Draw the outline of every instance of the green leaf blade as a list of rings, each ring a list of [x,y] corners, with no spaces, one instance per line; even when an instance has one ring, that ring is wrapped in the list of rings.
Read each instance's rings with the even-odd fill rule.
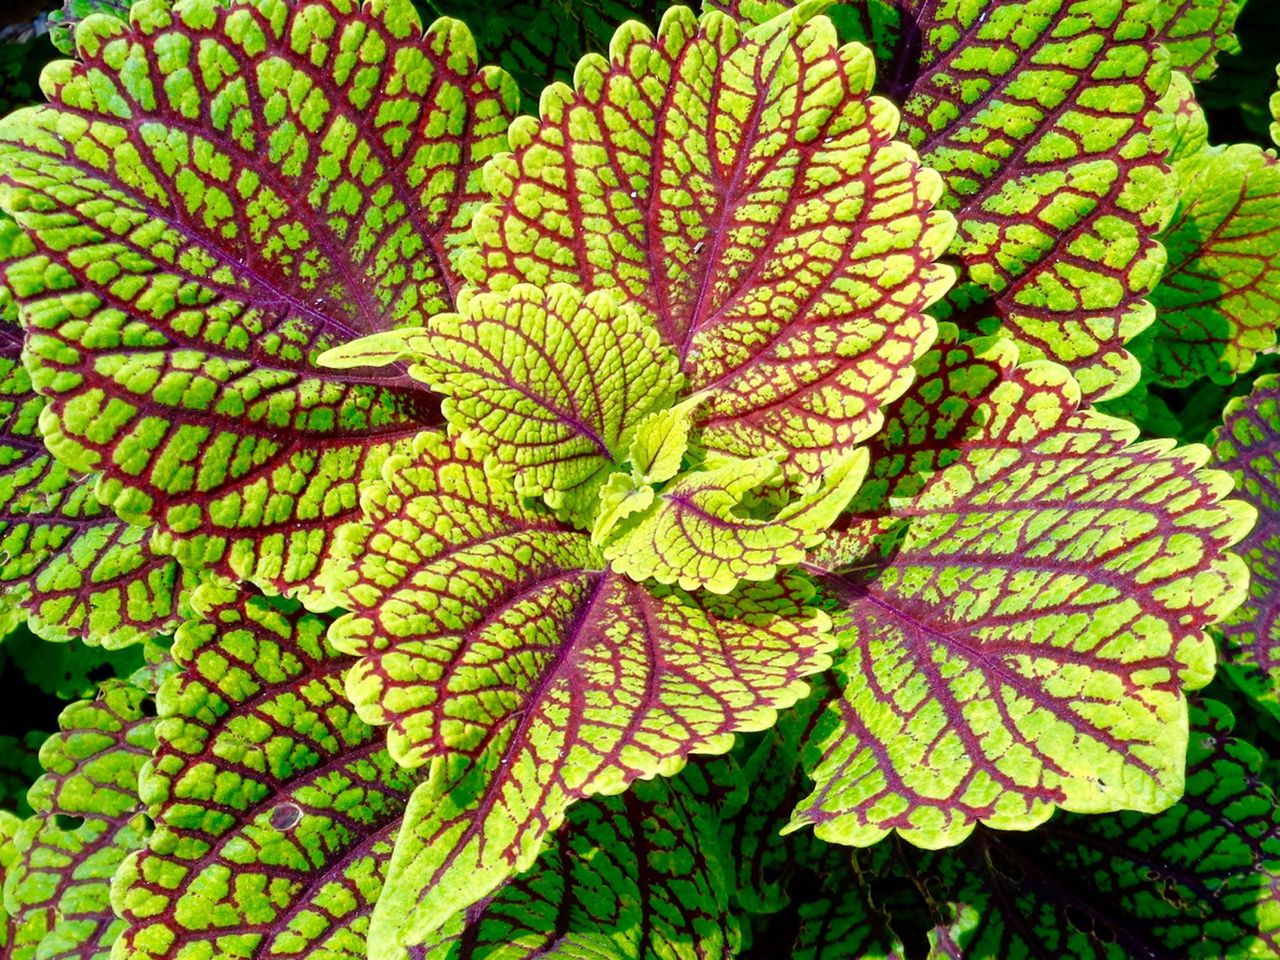
[[[698,414],[705,444],[722,455],[781,457],[792,477],[811,478],[833,465],[833,450],[862,441],[879,427],[881,406],[909,385],[912,362],[933,339],[933,322],[923,313],[951,284],[951,269],[935,263],[952,237],[951,218],[934,210],[942,185],[906,145],[892,141],[898,114],[888,102],[868,95],[874,71],[869,51],[856,45],[840,46],[826,17],[786,17],[749,34],[715,10],[699,20],[682,7],[667,12],[655,36],[636,24],[623,25],[610,47],[610,61],[591,56],[580,62],[573,87],[549,87],[538,120],[522,120],[512,127],[512,155],[495,158],[485,174],[496,201],[477,214],[476,231],[485,251],[468,275],[493,287],[566,281],[587,290],[609,289],[640,308],[678,354],[690,389],[704,399]]]
[[[515,869],[527,868],[572,803],[589,795],[618,792],[634,779],[676,773],[690,754],[723,752],[736,731],[764,728],[806,692],[803,678],[827,666],[827,616],[808,605],[812,587],[796,577],[742,586],[725,597],[643,585],[611,573],[587,537],[522,504],[462,448],[430,435],[420,438],[418,457],[392,463],[385,483],[368,491],[368,526],[348,533],[349,564],[334,575],[334,596],[353,612],[336,621],[330,636],[337,647],[362,658],[348,678],[348,692],[365,718],[387,725],[391,750],[401,762],[427,770],[398,841],[389,884],[371,933],[374,950],[391,954],[430,936],[454,913],[486,896]],[[462,495],[475,506],[464,524],[437,527],[435,519]]]
[[[596,509],[600,488],[615,462],[625,458],[630,435],[646,416],[671,404],[681,385],[675,358],[636,310],[618,304],[607,291],[583,295],[569,286],[553,285],[545,289],[519,284],[501,295],[481,294],[469,299],[464,313],[433,317],[412,370],[447,399],[445,415],[465,442],[487,454],[506,472],[514,473],[517,488],[523,495],[543,495],[550,506],[580,526],[587,526]]]
[[[1079,393],[1063,368],[1038,362],[1015,367],[1011,345],[979,341],[929,355],[916,394],[909,395],[879,454],[886,467],[857,502],[847,532],[816,555],[814,566],[836,573],[826,581],[845,628],[844,693],[833,703],[826,731],[812,743],[816,789],[799,807],[791,828],[813,823],[825,839],[867,846],[893,829],[918,846],[937,847],[957,843],[980,821],[1000,829],[1027,829],[1047,819],[1055,806],[1082,812],[1165,809],[1181,791],[1187,710],[1183,692],[1208,683],[1216,656],[1205,630],[1225,617],[1241,599],[1246,581],[1242,560],[1226,552],[1251,527],[1252,509],[1224,498],[1230,490],[1226,475],[1204,470],[1207,450],[1137,442],[1132,426],[1077,408]]]
[[[131,24],[94,16],[76,31],[83,65],[60,61],[45,73],[51,105],[19,112],[0,122],[0,201],[37,245],[5,274],[21,308],[36,387],[52,399],[42,427],[54,453],[78,471],[104,473],[100,493],[126,520],[158,523],[162,545],[191,567],[210,566],[279,590],[307,591],[337,525],[357,515],[358,489],[409,434],[439,422],[438,402],[396,370],[336,376],[314,362],[323,350],[365,333],[420,324],[432,313],[451,307],[460,279],[454,263],[469,240],[469,217],[480,199],[481,165],[502,146],[516,91],[503,73],[477,68],[473,40],[457,21],[439,20],[424,37],[408,0],[370,5],[312,2],[280,8],[267,0],[239,0],[229,6],[202,0],[172,10],[157,1],[136,7]]]
[[[21,824],[13,838],[13,860],[4,873],[5,902],[12,918],[13,941],[8,955],[16,960],[73,957],[83,960],[108,960],[123,925],[111,910],[110,887],[116,870],[125,858],[144,844],[149,828],[138,793],[138,779],[155,743],[154,720],[144,709],[151,690],[124,681],[107,681],[96,700],[75,703],[62,712],[60,730],[41,750],[41,761],[47,772],[32,788],[29,797],[36,815]]]
[[[173,650],[179,669],[158,691],[157,754],[142,776],[141,791],[156,828],[148,847],[125,864],[116,880],[115,905],[126,924],[115,960],[193,960],[215,956],[227,960],[287,956],[323,956],[337,960],[365,960],[367,920],[380,891],[396,830],[416,778],[393,763],[377,731],[360,721],[343,696],[343,674],[351,663],[324,641],[327,621],[288,602],[209,585],[197,592],[196,603],[204,617],[181,627]]]

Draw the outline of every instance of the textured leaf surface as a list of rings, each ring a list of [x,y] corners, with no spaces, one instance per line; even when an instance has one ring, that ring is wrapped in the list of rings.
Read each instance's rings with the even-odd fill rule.
[[[944,204],[958,219],[958,233],[950,252],[963,264],[962,279],[948,300],[950,316],[963,328],[1013,336],[1028,356],[1043,355],[1070,367],[1090,401],[1121,394],[1137,380],[1140,367],[1124,345],[1154,319],[1147,300],[1165,262],[1156,238],[1172,210],[1174,187],[1162,162],[1164,146],[1157,136],[1159,102],[1169,82],[1168,61],[1156,49],[1152,28],[1164,0],[1032,0],[1023,4],[964,0],[899,3],[900,14],[874,0],[860,0],[854,22],[882,62],[896,65],[885,76],[885,92],[902,106],[904,132],[924,163],[940,172],[947,186]]]
[[[0,277],[0,584],[7,586],[3,602],[27,609],[33,629],[53,640],[77,637],[109,647],[124,647],[156,633],[167,633],[180,621],[192,576],[182,571],[174,559],[153,551],[149,529],[123,522],[95,498],[94,477],[75,474],[50,454],[39,433],[39,419],[48,402],[36,394],[21,361],[22,336],[10,296]],[[0,216],[0,274],[7,257],[26,248],[12,221]]]
[[[806,691],[801,678],[827,666],[826,616],[805,606],[812,589],[794,578],[742,587],[725,597],[638,584],[608,571],[586,534],[569,530],[514,498],[509,488],[491,480],[465,451],[427,433],[418,442],[418,458],[391,461],[385,483],[371,488],[364,502],[368,523],[346,535],[350,566],[334,574],[334,599],[353,611],[336,622],[330,634],[336,646],[363,658],[349,675],[348,692],[366,720],[389,725],[390,750],[403,764],[427,764],[426,781],[415,793],[371,931],[371,950],[386,957],[430,935],[452,914],[485,896],[513,871],[530,867],[544,839],[574,799],[619,791],[634,778],[675,773],[690,753],[724,751],[734,731],[764,728]]]
[[[107,960],[122,926],[110,909],[110,882],[121,861],[145,842],[148,826],[138,794],[138,776],[154,745],[154,719],[146,714],[147,689],[121,681],[107,681],[96,700],[76,703],[66,709],[60,719],[61,732],[49,740],[41,750],[41,762],[47,771],[29,793],[35,816],[23,822],[14,835],[14,859],[4,874],[5,909],[13,919],[14,939],[5,957],[22,960]]]
[[[1251,580],[1247,599],[1222,627],[1228,641],[1228,667],[1266,708],[1280,718],[1280,378],[1270,375],[1259,380],[1250,396],[1237,399],[1228,407],[1223,425],[1214,439],[1214,463],[1233,475],[1238,494],[1258,510],[1260,520],[1239,548],[1250,569]]]
[[[1196,714],[1187,769],[1187,793],[1181,803],[1155,818],[1130,813],[1100,817],[1062,816],[1026,835],[980,831],[963,849],[922,859],[919,870],[928,875],[940,915],[955,918],[940,925],[931,936],[937,958],[971,958],[1117,960],[1172,957],[1199,959],[1273,955],[1277,914],[1272,887],[1280,859],[1280,835],[1275,795],[1261,777],[1261,758],[1254,748],[1231,736],[1232,716],[1220,705],[1208,700]]]
[[[440,960],[524,960],[550,956],[567,960],[644,960],[653,956],[680,960],[715,960],[734,955],[737,938],[723,873],[724,855],[716,843],[717,822],[713,806],[690,785],[691,769],[677,778],[637,782],[625,794],[576,804],[529,872],[510,881],[492,898],[453,919],[438,938],[423,946],[423,955]]]
[[[58,51],[67,56],[74,56],[76,52],[74,34],[77,25],[89,15],[104,15],[113,17],[121,21],[127,21],[131,4],[125,0],[63,0],[61,8],[50,12],[47,18],[50,39]]]
[[[742,580],[771,580],[780,568],[798,563],[805,557],[805,548],[815,544],[852,498],[866,471],[867,458],[860,450],[834,466],[822,485],[789,503],[773,520],[762,520],[740,515],[743,498],[778,477],[778,464],[768,457],[751,460],[727,459],[675,478],[655,499],[653,505],[621,521],[603,549],[615,572],[640,580],[653,579],[662,584],[677,584],[687,590],[703,589],[726,594]]]
[[[1236,20],[1246,0],[1160,0],[1156,5],[1153,23],[1157,38],[1169,52],[1172,66],[1183,71],[1196,80],[1205,80],[1215,73],[1217,55],[1239,53],[1240,45],[1233,31]]]
[[[599,491],[615,461],[625,459],[634,430],[650,412],[667,407],[681,387],[675,356],[635,307],[619,305],[608,291],[584,295],[571,287],[555,284],[545,290],[520,284],[504,294],[473,296],[462,314],[444,314],[431,319],[425,335],[412,341],[423,352],[414,357],[413,373],[447,398],[444,414],[465,443],[485,453],[505,472],[513,473],[521,495],[543,495],[550,506],[582,527],[588,524],[599,503]]]
[[[822,838],[866,846],[895,829],[917,845],[935,847],[959,842],[979,820],[997,828],[1028,828],[1046,819],[1055,805],[1081,812],[1165,809],[1180,794],[1187,733],[1183,687],[1200,687],[1211,678],[1215,652],[1204,631],[1238,604],[1247,583],[1243,562],[1224,551],[1249,531],[1254,511],[1239,501],[1220,502],[1231,489],[1229,476],[1201,469],[1209,455],[1204,447],[1173,449],[1170,442],[1135,443],[1136,429],[1124,422],[1077,409],[1078,392],[1063,368],[1040,361],[1013,367],[1016,351],[1005,341],[976,341],[963,347],[951,343],[923,360],[921,378],[871,453],[874,474],[856,501],[847,529],[812,558],[843,612],[847,655],[839,667],[846,686],[814,744],[822,756],[813,768],[816,790],[798,809],[792,827],[813,823]]]
[[[132,29],[111,18],[94,18],[78,33],[84,65],[62,62],[44,77],[53,105],[20,112],[0,122],[0,202],[34,238],[37,250],[6,273],[22,308],[36,387],[53,398],[42,428],[56,454],[74,468],[105,473],[100,490],[125,519],[158,521],[165,542],[188,566],[213,565],[275,588],[302,587],[324,560],[333,527],[356,515],[358,486],[374,478],[386,453],[425,424],[438,422],[437,402],[396,372],[334,375],[313,363],[320,350],[363,334],[414,324],[451,305],[458,277],[451,264],[479,197],[480,164],[502,146],[514,89],[504,74],[476,68],[473,42],[460,23],[439,20],[423,39],[408,0],[357,6],[346,0],[192,2],[172,13],[158,0],[134,8]]]
[[[196,602],[205,618],[183,625],[175,639],[174,656],[180,668],[158,691],[157,756],[143,773],[140,792],[157,826],[147,849],[125,864],[116,885],[116,906],[127,923],[115,960],[225,960],[297,957],[364,960],[367,919],[379,892],[403,809],[416,778],[392,762],[379,732],[358,719],[343,695],[343,675],[351,662],[324,641],[327,620],[300,611],[296,604],[209,586],[197,591]]]
[[[767,32],[744,34],[730,18],[713,11],[697,22],[686,8],[673,8],[654,36],[638,24],[625,24],[613,39],[609,61],[591,56],[579,63],[574,88],[553,85],[543,99],[540,119],[520,120],[511,131],[513,154],[494,160],[485,175],[497,201],[480,212],[474,225],[486,251],[470,275],[497,287],[564,281],[588,290],[611,289],[640,307],[678,354],[690,388],[706,397],[698,413],[708,448],[741,456],[784,454],[791,471],[812,475],[830,465],[838,450],[875,433],[882,406],[910,383],[912,362],[932,341],[933,325],[921,311],[945,292],[952,271],[934,263],[952,237],[951,219],[932,210],[942,186],[905,145],[893,142],[897,111],[868,93],[875,70],[868,50],[839,44],[827,18],[776,21]]]
[[[1179,179],[1179,204],[1172,221],[1162,237],[1169,263],[1151,299],[1157,309],[1157,321],[1134,341],[1133,351],[1142,361],[1146,377],[1179,387],[1206,376],[1223,383],[1252,368],[1257,353],[1275,345],[1280,309],[1280,165],[1273,156],[1250,144],[1211,148],[1203,144],[1204,120],[1193,100],[1187,107],[1197,115],[1188,121],[1190,136],[1184,130],[1172,162]]]

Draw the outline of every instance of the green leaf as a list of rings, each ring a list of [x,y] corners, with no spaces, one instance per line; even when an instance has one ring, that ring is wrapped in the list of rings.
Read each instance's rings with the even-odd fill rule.
[[[447,960],[560,957],[569,960],[643,960],[650,957],[668,957],[674,960],[714,960],[735,955],[738,937],[724,874],[725,855],[716,840],[718,821],[713,805],[691,782],[701,771],[691,768],[676,778],[637,782],[625,794],[576,804],[529,872],[508,882],[490,899],[455,917],[422,948],[425,956]]]
[[[868,468],[865,450],[857,450],[835,464],[819,486],[793,500],[774,519],[762,520],[740,515],[743,498],[778,477],[778,463],[770,458],[716,460],[700,470],[685,473],[671,482],[648,508],[621,521],[608,538],[603,551],[614,572],[639,581],[653,579],[662,584],[677,584],[687,590],[703,589],[726,594],[742,580],[763,581],[772,579],[779,569],[800,562],[850,502]]]
[[[1159,0],[1152,23],[1158,40],[1168,51],[1172,66],[1199,81],[1209,79],[1216,70],[1218,53],[1236,54],[1242,49],[1232,30],[1246,0]]]
[[[351,663],[324,640],[328,620],[301,611],[296,603],[206,584],[194,596],[203,619],[188,622],[177,633],[173,654],[179,670],[161,686],[158,696],[157,751],[141,780],[141,794],[156,825],[148,847],[123,865],[116,880],[115,905],[126,925],[115,960],[244,960],[288,956],[348,960],[366,960],[365,933],[409,793],[418,778],[397,766],[383,747],[381,734],[358,719],[343,696],[343,675]]]
[[[1247,598],[1223,626],[1229,673],[1266,709],[1280,720],[1280,376],[1272,374],[1258,380],[1251,395],[1236,399],[1226,409],[1224,424],[1214,437],[1214,465],[1231,472],[1239,495],[1258,510],[1260,521],[1239,547],[1252,574]]]
[[[1239,604],[1248,582],[1244,563],[1225,551],[1248,532],[1255,512],[1245,503],[1221,500],[1232,489],[1228,475],[1202,469],[1209,455],[1204,446],[1175,449],[1170,441],[1137,443],[1133,426],[1078,407],[1080,393],[1064,368],[1040,361],[1015,366],[1016,350],[1006,340],[955,344],[952,331],[921,364],[921,377],[872,451],[875,470],[842,531],[812,557],[844,626],[843,690],[813,742],[815,791],[800,805],[790,829],[811,823],[823,839],[866,846],[895,829],[917,846],[938,847],[960,842],[979,821],[1000,829],[1028,829],[1046,820],[1055,806],[1078,812],[1165,809],[1181,792],[1187,732],[1184,690],[1203,686],[1212,676],[1215,650],[1205,631]]]
[[[103,473],[97,491],[124,519],[158,524],[158,543],[190,567],[205,566],[279,590],[308,593],[338,525],[358,516],[358,489],[377,476],[382,460],[420,428],[439,423],[438,402],[397,370],[334,374],[314,362],[326,348],[376,331],[421,324],[428,315],[451,308],[460,279],[455,267],[482,184],[481,165],[503,145],[516,90],[501,71],[476,67],[474,42],[461,23],[441,19],[424,35],[409,1],[189,0],[171,11],[163,0],[143,0],[132,9],[130,27],[111,17],[89,18],[76,32],[82,64],[60,60],[44,74],[51,103],[0,120],[0,203],[30,235],[36,250],[5,271],[28,333],[27,358],[37,389],[52,399],[40,425],[51,450],[72,469]]]
[[[443,409],[451,427],[467,445],[487,454],[500,475],[513,475],[520,495],[542,496],[552,508],[578,526],[590,526],[607,473],[625,454],[637,424],[647,415],[670,404],[681,387],[675,355],[659,341],[657,333],[634,307],[620,304],[605,290],[584,295],[571,287],[554,284],[545,289],[520,284],[501,294],[482,294],[469,298],[462,313],[436,316],[429,322],[426,335],[413,342],[423,352],[414,358],[413,373],[448,398]]]
[[[121,21],[128,21],[131,4],[126,0],[63,0],[61,9],[50,12],[47,19],[50,39],[58,51],[67,56],[74,56],[76,52],[75,32],[79,23],[90,16],[97,15],[113,17]]]
[[[39,757],[47,772],[31,789],[30,801],[36,815],[22,823],[13,837],[13,857],[4,875],[5,908],[12,918],[14,938],[7,956],[19,960],[73,957],[82,960],[108,960],[122,925],[112,912],[110,898],[111,879],[126,856],[143,845],[149,827],[138,797],[138,777],[155,744],[153,717],[147,715],[146,703],[152,692],[146,687],[120,681],[106,681],[97,699],[69,705],[59,720],[61,732],[46,742]]]
[[[1157,310],[1157,321],[1132,343],[1133,352],[1141,359],[1147,377],[1166,384],[1182,387],[1204,376],[1225,384],[1252,367],[1257,354],[1275,345],[1280,309],[1280,162],[1259,147],[1247,144],[1209,147],[1204,143],[1205,120],[1188,92],[1178,112],[1190,111],[1199,117],[1186,122],[1171,162],[1180,183],[1179,203],[1173,219],[1162,236],[1169,263],[1151,299]]]
[[[4,264],[31,252],[31,244],[18,234],[14,222],[0,215],[0,583],[6,587],[3,603],[30,612],[30,626],[44,638],[60,641],[76,638],[109,648],[121,648],[174,629],[185,611],[186,595],[196,580],[172,559],[153,550],[150,529],[121,521],[95,497],[95,477],[76,474],[49,454],[37,428],[48,401],[36,394],[21,360],[22,336],[9,290],[2,283]],[[49,650],[47,657],[57,661],[63,655]]]
[[[621,520],[647,508],[654,502],[655,495],[652,486],[640,484],[628,473],[621,472],[611,475],[600,489],[600,507],[592,528],[592,545],[601,546],[607,542],[612,531]]]
[[[649,414],[638,424],[629,451],[634,481],[644,484],[659,484],[671,479],[679,473],[689,445],[689,436],[693,426],[691,416],[699,400],[695,397],[675,406]]]
[[[12,840],[22,822],[19,818],[6,810],[0,810],[0,886],[2,886],[7,877],[15,855]],[[0,896],[0,949],[5,957],[11,957],[13,953],[13,943],[16,932],[14,919],[5,908]]]
[[[1275,794],[1262,778],[1260,752],[1232,736],[1232,714],[1211,700],[1195,709],[1187,772],[1187,791],[1183,802],[1154,818],[1128,813],[1100,817],[1060,816],[1029,834],[980,832],[962,849],[920,858],[916,870],[935,900],[939,923],[930,935],[936,959],[998,957],[1004,960],[1055,960],[1066,957],[1094,960],[1146,957],[1177,957],[1189,960],[1273,956],[1280,919],[1275,899],[1276,878],[1280,875],[1280,825]]]
[[[933,341],[933,323],[922,311],[945,292],[953,271],[935,263],[952,237],[952,219],[932,210],[942,185],[894,135],[898,113],[889,102],[869,95],[875,67],[867,49],[840,45],[826,17],[783,17],[747,34],[716,10],[696,21],[688,9],[669,9],[655,35],[638,23],[623,24],[610,45],[610,57],[588,56],[578,64],[573,88],[553,84],[542,96],[539,118],[520,118],[509,133],[514,153],[494,158],[485,175],[496,201],[478,212],[474,230],[484,249],[467,270],[471,278],[495,288],[567,282],[586,290],[608,289],[639,308],[678,354],[689,389],[702,399],[697,418],[706,448],[736,457],[781,456],[790,477],[815,477],[880,427],[882,406],[909,386],[912,363]]]
[[[690,595],[679,590],[639,584],[611,573],[585,534],[568,529],[487,475],[467,450],[428,433],[418,440],[418,456],[390,461],[385,482],[370,488],[364,501],[368,522],[343,534],[349,560],[335,567],[331,580],[334,601],[354,611],[336,621],[329,635],[336,647],[362,658],[348,676],[348,694],[366,720],[387,725],[391,753],[404,764],[427,767],[397,842],[386,893],[379,902],[370,935],[373,955],[394,957],[403,946],[423,942],[454,913],[485,897],[512,873],[531,866],[546,837],[577,798],[620,791],[634,778],[673,774],[692,753],[723,753],[736,731],[764,728],[806,692],[802,678],[827,666],[827,616],[807,606],[812,588],[794,576],[741,587],[731,595]]]
[[[1175,186],[1164,164],[1159,105],[1169,83],[1168,57],[1158,50],[1153,28],[1165,0],[1049,0],[1005,4],[979,0],[889,5],[873,0],[857,0],[852,23],[885,63],[902,64],[885,83],[885,92],[902,106],[904,133],[924,163],[941,172],[947,189],[942,205],[956,216],[959,228],[950,252],[962,264],[961,278],[943,311],[965,331],[1015,338],[1027,360],[1045,356],[1071,368],[1090,402],[1121,395],[1137,381],[1141,368],[1124,345],[1154,320],[1154,311],[1147,299],[1166,261],[1156,237],[1172,213]]]

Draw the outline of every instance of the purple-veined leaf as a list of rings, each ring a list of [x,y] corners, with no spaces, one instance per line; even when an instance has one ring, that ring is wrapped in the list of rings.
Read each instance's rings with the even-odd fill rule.
[[[1280,165],[1273,155],[1254,145],[1208,146],[1206,122],[1185,77],[1177,76],[1167,95],[1166,109],[1171,111],[1176,140],[1169,160],[1179,180],[1179,198],[1175,215],[1161,237],[1170,261],[1150,299],[1158,311],[1155,323],[1132,342],[1132,351],[1141,359],[1146,379],[1181,387],[1205,376],[1226,384],[1252,367],[1257,354],[1275,345],[1280,311],[1280,229],[1274,225],[1280,216]]]
[[[1126,813],[1100,817],[1060,816],[1028,835],[980,830],[962,849],[919,857],[915,867],[935,901],[940,922],[931,934],[932,958],[960,960],[994,957],[1010,960],[1163,960],[1172,956],[1192,960],[1273,956],[1280,919],[1274,891],[1280,871],[1280,821],[1275,794],[1261,777],[1261,757],[1255,748],[1231,736],[1233,721],[1228,710],[1214,701],[1205,701],[1195,710],[1187,773],[1187,793],[1180,804],[1155,817]]]
[[[1158,40],[1168,51],[1172,66],[1199,82],[1212,76],[1217,66],[1217,57],[1220,53],[1235,54],[1242,49],[1232,30],[1246,0],[1157,0],[1152,23]]]
[[[780,569],[803,561],[807,547],[815,545],[851,500],[866,472],[866,450],[857,450],[832,465],[821,484],[787,504],[774,518],[765,520],[739,515],[743,499],[759,488],[779,478],[779,465],[771,458],[717,460],[673,479],[649,504],[622,517],[604,539],[603,554],[615,572],[640,581],[651,579],[664,584],[677,584],[685,590],[703,589],[727,594],[743,580],[770,581]]]
[[[0,120],[0,203],[33,239],[35,251],[6,270],[27,330],[27,357],[37,389],[52,399],[41,426],[54,454],[75,469],[103,474],[98,491],[125,519],[158,523],[158,540],[188,566],[212,566],[275,589],[305,592],[338,524],[358,516],[358,488],[376,476],[382,459],[423,427],[439,423],[438,402],[396,370],[332,373],[313,362],[322,350],[364,334],[416,324],[451,306],[460,278],[454,265],[480,195],[482,162],[502,147],[516,91],[504,73],[476,67],[473,38],[459,22],[440,19],[424,35],[409,0],[312,0],[287,4],[278,0],[192,1],[172,11],[160,0],[135,5],[129,26],[113,18],[90,18],[76,32],[82,64],[58,62],[43,75],[51,103]]]
[[[111,910],[110,883],[119,863],[144,844],[149,827],[138,794],[138,777],[154,746],[154,720],[145,707],[154,689],[153,670],[145,671],[133,682],[105,681],[97,698],[68,706],[59,720],[61,731],[45,743],[40,755],[46,771],[28,794],[35,815],[22,823],[13,834],[12,855],[4,872],[5,907],[11,918],[12,940],[3,956],[8,960],[108,960],[122,925]]]
[[[542,496],[555,511],[579,526],[588,526],[599,504],[599,492],[615,462],[624,459],[637,426],[650,413],[668,407],[682,385],[674,355],[635,306],[619,304],[607,290],[584,294],[569,285],[554,284],[545,289],[522,283],[503,293],[471,295],[460,313],[433,316],[426,329],[403,337],[389,334],[386,355],[393,355],[392,341],[403,340],[403,356],[413,361],[411,372],[445,397],[444,412],[454,433],[467,445],[487,454],[489,471],[514,477],[516,489],[523,496]],[[324,362],[369,355],[370,344],[360,341],[325,355]],[[382,338],[371,338],[374,352]]]
[[[123,864],[115,889],[115,906],[126,924],[115,960],[175,960],[304,957],[365,960],[365,932],[406,801],[417,778],[391,760],[379,732],[359,720],[343,695],[343,673],[352,663],[325,642],[326,619],[303,611],[293,602],[261,597],[229,587],[205,585],[193,597],[203,619],[188,621],[177,633],[173,653],[178,669],[158,690],[157,754],[141,775],[140,793],[156,826],[147,848]]]
[[[1227,668],[1266,709],[1280,719],[1280,377],[1273,374],[1259,379],[1250,395],[1232,401],[1214,441],[1214,465],[1231,472],[1239,495],[1258,509],[1259,522],[1239,547],[1252,573],[1247,599],[1222,627],[1227,643]]]
[[[895,5],[857,0],[850,23],[886,64],[881,87],[902,107],[904,134],[926,164],[940,172],[947,187],[942,206],[956,215],[959,230],[950,251],[964,268],[944,310],[962,329],[1016,338],[1027,360],[1041,355],[1070,367],[1090,402],[1122,394],[1137,381],[1140,366],[1124,345],[1153,321],[1154,311],[1147,299],[1166,261],[1156,238],[1171,213],[1175,194],[1159,132],[1159,104],[1171,72],[1153,31],[1163,0],[1029,0],[1025,3],[911,0]]]
[[[66,640],[73,637],[110,648],[127,646],[152,635],[171,631],[181,619],[193,575],[181,569],[176,561],[151,549],[151,530],[122,521],[95,498],[95,477],[76,474],[49,453],[39,432],[39,420],[48,402],[35,392],[21,361],[22,334],[10,295],[0,275],[0,583],[6,587],[3,603],[22,613],[35,631],[51,640]],[[31,251],[12,221],[0,215],[0,272],[16,251]]]
[[[731,18],[712,10],[699,20],[681,6],[667,12],[655,36],[638,23],[626,23],[613,38],[609,59],[588,55],[576,68],[574,88],[553,84],[543,96],[539,118],[521,118],[509,132],[513,154],[496,157],[485,172],[496,201],[478,213],[474,230],[484,249],[467,273],[494,288],[565,281],[586,290],[609,289],[640,308],[678,355],[689,389],[705,399],[697,411],[704,446],[735,456],[782,455],[792,476],[815,476],[835,461],[840,450],[876,432],[882,406],[910,384],[912,363],[931,343],[935,328],[922,311],[945,292],[953,271],[934,262],[952,237],[952,219],[932,209],[942,190],[938,176],[920,166],[911,148],[893,141],[898,113],[887,101],[869,96],[875,66],[864,47],[839,45],[832,24],[809,6],[745,34]]]
[[[673,774],[692,753],[723,753],[736,731],[764,728],[805,693],[804,677],[829,665],[828,617],[808,605],[812,586],[788,574],[773,583],[745,584],[726,596],[640,584],[611,572],[589,538],[517,498],[508,484],[487,476],[472,454],[434,434],[423,434],[415,457],[389,459],[385,479],[363,497],[367,523],[345,530],[341,541],[349,559],[335,566],[330,579],[333,601],[351,610],[329,632],[335,647],[363,658],[348,675],[348,693],[366,721],[387,725],[391,753],[406,766],[426,765],[425,779],[412,798],[369,937],[374,955],[391,957],[431,936],[451,915],[485,897],[513,872],[528,868],[573,801],[593,794],[621,792],[634,778]]]
[[[342,693],[343,674],[353,662],[325,641],[326,620],[287,602],[208,585],[195,594],[204,619],[183,626],[174,643],[178,671],[159,689],[156,757],[142,775],[142,792],[157,826],[147,849],[125,863],[116,885],[116,905],[127,923],[115,960],[266,960],[286,957],[365,960],[365,935],[370,913],[380,894],[406,802],[419,776],[394,764],[378,731],[353,714]],[[533,868],[469,911],[452,917],[423,954],[439,960],[522,960],[545,956],[557,944],[602,945],[600,956],[636,960],[670,948],[677,960],[719,960],[736,937],[726,906],[713,809],[686,774],[675,781],[660,780],[620,797],[579,804]]]
[[[1228,475],[1203,469],[1209,453],[1204,447],[1174,448],[1171,441],[1138,442],[1132,425],[1079,408],[1079,390],[1064,368],[1040,360],[1014,367],[1018,352],[1009,341],[978,340],[961,346],[948,329],[941,347],[921,361],[921,376],[871,451],[873,474],[855,502],[847,526],[812,557],[844,624],[843,692],[830,706],[834,719],[813,743],[815,792],[801,804],[789,829],[812,823],[824,839],[866,846],[894,829],[919,846],[956,844],[978,823],[1024,830],[1044,821],[1056,806],[1079,812],[1165,809],[1181,792],[1187,733],[1184,688],[1195,689],[1211,679],[1215,653],[1205,630],[1236,607],[1247,585],[1245,564],[1226,550],[1249,531],[1255,512],[1245,503],[1222,500],[1232,489]]]
[[[738,934],[724,877],[727,854],[718,844],[716,812],[702,790],[691,783],[702,773],[693,765],[676,778],[637,782],[623,794],[576,804],[529,873],[508,881],[495,896],[453,918],[437,938],[409,955],[437,960],[530,960],[557,957],[567,960],[647,960],[653,956],[681,960],[719,960],[736,955]]]

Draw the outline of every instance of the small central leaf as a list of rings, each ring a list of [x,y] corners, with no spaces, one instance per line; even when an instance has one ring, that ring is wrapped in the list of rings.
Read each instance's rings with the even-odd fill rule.
[[[800,562],[853,497],[867,468],[866,450],[860,450],[846,456],[813,491],[796,499],[771,520],[761,520],[742,515],[740,509],[746,496],[779,476],[779,466],[774,459],[723,460],[683,475],[671,482],[647,509],[623,521],[609,537],[603,552],[615,571],[637,580],[654,579],[663,584],[678,584],[687,590],[704,589],[726,594],[742,580],[770,580],[780,568]]]
[[[482,294],[470,297],[462,313],[436,316],[428,325],[427,335],[412,339],[413,373],[446,397],[445,415],[467,444],[485,453],[505,473],[514,473],[517,487],[523,495],[543,495],[550,506],[582,528],[590,525],[602,486],[615,461],[625,458],[631,434],[647,414],[670,405],[682,385],[675,357],[636,309],[619,304],[607,291],[583,295],[570,286],[553,285],[545,291],[531,285],[519,285],[502,294]]]

